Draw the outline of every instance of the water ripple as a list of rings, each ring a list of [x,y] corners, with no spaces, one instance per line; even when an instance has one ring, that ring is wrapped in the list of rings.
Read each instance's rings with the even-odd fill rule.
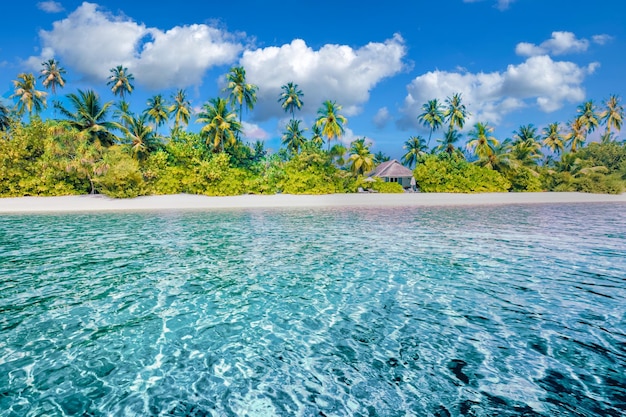
[[[620,416],[626,412],[626,275],[626,216],[620,204],[561,205],[363,210],[248,210],[212,213],[191,212],[0,216],[0,417],[49,415],[300,416],[491,416]]]

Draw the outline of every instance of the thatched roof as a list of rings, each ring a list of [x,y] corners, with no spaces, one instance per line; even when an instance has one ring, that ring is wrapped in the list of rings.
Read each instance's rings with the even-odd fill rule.
[[[402,165],[395,159],[388,161],[382,163],[375,168],[374,171],[370,172],[369,176],[375,176],[383,178],[389,178],[393,177],[397,178],[402,177],[413,177],[413,172],[409,169]]]

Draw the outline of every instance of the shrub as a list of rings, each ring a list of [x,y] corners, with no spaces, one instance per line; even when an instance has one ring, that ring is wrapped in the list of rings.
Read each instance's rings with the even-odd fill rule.
[[[462,193],[483,192],[506,192],[511,186],[510,182],[499,173],[490,169],[478,166],[470,163],[462,159],[445,155],[429,155],[414,169],[414,175],[417,185],[422,192],[458,192]]]

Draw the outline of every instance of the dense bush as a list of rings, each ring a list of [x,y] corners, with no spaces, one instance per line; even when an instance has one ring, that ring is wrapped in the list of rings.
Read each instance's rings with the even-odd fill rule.
[[[542,191],[544,188],[540,179],[540,175],[526,167],[520,167],[520,168],[513,170],[507,175],[507,179],[511,184],[510,191],[519,192],[535,192]]]
[[[323,152],[319,150],[311,150],[294,155],[289,161],[282,163],[282,172],[277,172],[276,178],[276,189],[281,192],[291,194],[318,194],[341,193],[347,192],[353,188],[354,180],[350,175],[339,170],[328,161],[328,156]]]
[[[95,177],[96,191],[107,196],[117,198],[127,198],[136,197],[144,193],[144,181],[140,171],[138,162],[135,160],[119,146],[113,146],[106,151],[103,155],[103,164],[104,168],[101,174]]]
[[[35,116],[27,125],[13,119],[7,130],[0,131],[0,196],[57,195],[100,193],[113,197],[131,197],[140,195],[185,193],[210,195],[269,194],[280,192],[294,194],[318,194],[356,192],[360,187],[384,193],[404,192],[398,183],[367,182],[338,167],[340,156],[323,151],[317,146],[304,146],[300,153],[283,151],[266,156],[260,145],[258,152],[240,142],[226,147],[224,152],[214,153],[198,134],[179,131],[172,137],[140,159],[133,158],[129,143],[105,147],[89,140],[88,136],[55,121],[43,122]],[[566,153],[544,166],[525,166],[510,164],[503,175],[492,169],[468,162],[461,156],[453,154],[428,155],[420,159],[414,173],[419,188],[425,192],[484,192],[521,191],[574,191],[600,193],[622,193],[626,187],[626,145],[617,143],[593,143],[575,153]]]
[[[447,154],[440,155],[431,155],[427,157],[415,168],[414,175],[418,188],[423,192],[455,192],[462,193],[485,192],[503,192],[508,191],[511,186],[510,182],[499,173],[490,169],[481,167],[454,156],[447,156]]]
[[[403,193],[404,189],[401,185],[396,182],[386,182],[379,178],[375,178],[374,181],[368,180],[366,182],[364,177],[359,177],[354,183],[357,188],[361,188],[364,190],[368,190],[380,193],[385,193],[394,194]]]

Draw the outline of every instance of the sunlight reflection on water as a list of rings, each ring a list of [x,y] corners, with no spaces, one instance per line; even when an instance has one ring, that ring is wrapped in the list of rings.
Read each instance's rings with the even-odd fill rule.
[[[227,212],[187,212],[0,216],[0,415],[161,415],[198,416],[331,415],[338,416],[471,415],[528,416],[621,415],[625,412],[626,322],[626,214],[620,204],[561,205],[363,210],[246,210]]]

